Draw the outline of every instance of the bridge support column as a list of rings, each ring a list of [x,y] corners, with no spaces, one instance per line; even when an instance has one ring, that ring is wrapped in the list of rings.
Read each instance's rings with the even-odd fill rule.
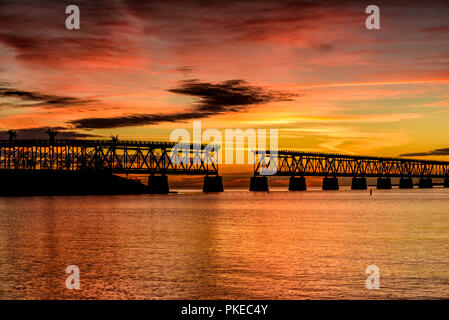
[[[222,178],[221,176],[205,176],[204,179],[203,188],[203,192],[222,192],[224,191],[223,187]]]
[[[149,193],[152,194],[165,194],[169,193],[168,177],[165,175],[152,175],[148,177],[148,185]]]
[[[391,179],[389,178],[383,178],[381,177],[377,179],[377,189],[392,189]]]
[[[338,178],[334,177],[325,177],[323,178],[323,182],[322,189],[325,190],[339,190],[339,185]]]
[[[268,180],[266,176],[252,176],[250,182],[250,191],[269,191],[268,184]]]
[[[399,187],[401,189],[413,189],[413,179],[411,178],[400,178]]]
[[[444,183],[444,188],[449,188],[449,178],[445,178]]]
[[[366,178],[362,177],[354,177],[353,179],[352,177],[352,182],[351,189],[354,190],[366,190],[367,188],[367,183]]]
[[[419,188],[431,188],[433,187],[433,183],[431,178],[422,178],[420,179],[419,180]]]
[[[289,186],[288,190],[291,191],[305,191],[307,190],[305,177],[297,177],[293,176],[291,177],[290,178]]]

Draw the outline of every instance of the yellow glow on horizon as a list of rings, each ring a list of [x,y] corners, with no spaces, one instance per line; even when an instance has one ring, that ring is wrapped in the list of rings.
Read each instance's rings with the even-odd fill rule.
[[[409,80],[387,81],[361,82],[334,83],[314,84],[287,84],[271,85],[268,87],[287,88],[320,88],[343,87],[366,86],[378,86],[393,85],[416,84],[449,84],[449,79],[432,79],[428,80]]]

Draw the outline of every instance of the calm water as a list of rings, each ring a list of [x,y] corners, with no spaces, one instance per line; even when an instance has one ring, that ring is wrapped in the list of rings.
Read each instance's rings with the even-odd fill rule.
[[[426,190],[409,190],[375,191],[370,198],[368,191],[349,191],[327,192],[320,191],[255,193],[231,191],[220,194],[183,193],[166,195],[0,198],[0,298],[60,299],[65,298],[109,299],[284,299],[377,298],[449,298],[449,190],[440,189]],[[76,264],[81,270],[81,291],[65,289],[65,267]],[[367,290],[365,268],[372,264],[380,267],[380,290]]]

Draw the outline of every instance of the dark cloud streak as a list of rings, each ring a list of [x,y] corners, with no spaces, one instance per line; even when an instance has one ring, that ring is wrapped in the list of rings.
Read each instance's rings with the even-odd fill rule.
[[[272,91],[267,91],[260,87],[248,85],[244,80],[231,80],[216,84],[204,82],[199,82],[195,80],[188,80],[183,82],[178,88],[170,89],[170,92],[196,97],[200,99],[198,103],[194,106],[195,111],[200,112],[218,114],[228,112],[237,112],[249,106],[264,104],[273,101],[290,101],[293,95]]]
[[[261,87],[250,85],[242,80],[231,80],[219,83],[200,82],[196,80],[188,80],[182,82],[179,87],[167,90],[171,92],[195,97],[199,99],[193,106],[179,113],[142,114],[140,115],[127,115],[119,117],[105,118],[87,118],[70,121],[70,124],[79,129],[95,129],[157,124],[163,122],[171,122],[184,121],[209,117],[226,113],[243,112],[254,106],[264,104],[271,102],[290,101],[297,95],[275,91],[266,90]]]
[[[74,105],[86,104],[94,102],[94,100],[88,99],[82,99],[74,97],[70,97],[55,95],[47,94],[36,92],[20,90],[9,86],[2,86],[8,84],[0,82],[0,106],[15,107],[35,107],[54,108],[58,108],[67,106]],[[9,98],[16,98],[18,102],[3,102],[1,101]]]
[[[436,149],[431,151],[425,152],[409,153],[399,155],[402,157],[413,157],[432,156],[445,156],[449,155],[449,148],[444,148],[440,149]]]

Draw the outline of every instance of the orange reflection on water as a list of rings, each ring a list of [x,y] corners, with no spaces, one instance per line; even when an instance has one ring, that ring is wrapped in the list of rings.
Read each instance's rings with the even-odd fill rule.
[[[372,198],[367,191],[349,191],[327,192],[319,191],[254,193],[236,191],[219,194],[187,194],[117,196],[0,198],[0,298],[63,299],[335,299],[342,298],[434,298],[449,297],[447,267],[449,260],[449,219],[447,215],[448,190],[374,191]],[[81,290],[67,290],[65,268],[71,264],[78,265],[81,273]],[[381,290],[367,290],[365,268],[370,264],[378,265],[381,275]]]

